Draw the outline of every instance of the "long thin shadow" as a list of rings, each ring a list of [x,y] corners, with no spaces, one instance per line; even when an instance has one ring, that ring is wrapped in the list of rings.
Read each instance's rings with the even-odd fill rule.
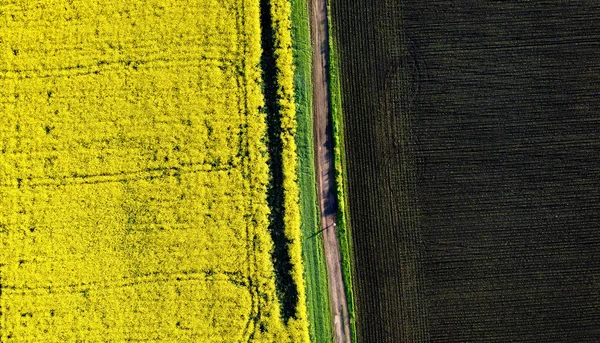
[[[317,236],[326,230],[332,227],[331,225],[329,226],[328,226],[319,230],[316,232],[305,238],[304,240],[308,240],[313,238]]]
[[[291,318],[295,318],[296,308],[298,301],[298,290],[291,273],[292,267],[288,246],[289,241],[284,232],[284,199],[282,159],[283,143],[281,137],[281,118],[277,95],[277,88],[275,50],[275,44],[270,11],[270,5],[268,0],[260,0],[261,13],[262,41],[263,52],[261,62],[263,73],[264,93],[267,123],[268,149],[270,157],[270,172],[271,180],[267,195],[267,199],[271,212],[269,229],[274,245],[272,256],[276,278],[276,287],[281,306],[282,317],[286,323]]]

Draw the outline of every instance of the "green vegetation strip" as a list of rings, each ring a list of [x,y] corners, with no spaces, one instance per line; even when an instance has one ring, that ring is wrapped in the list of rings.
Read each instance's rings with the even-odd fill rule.
[[[334,156],[336,183],[336,189],[338,205],[338,223],[337,227],[342,261],[342,270],[348,304],[348,310],[350,318],[351,337],[352,341],[356,342],[356,312],[354,303],[352,269],[353,263],[353,257],[351,227],[346,198],[346,181],[345,174],[346,166],[344,136],[343,118],[341,98],[341,86],[337,62],[337,51],[335,45],[335,33],[331,16],[330,1],[328,0],[327,7],[328,14],[329,42],[329,77],[330,102],[332,117],[332,127],[334,142]]]
[[[303,239],[302,247],[305,264],[305,276],[310,338],[312,342],[333,342],[332,316],[327,281],[326,267],[322,239],[317,234],[319,227],[316,193],[316,185],[313,138],[312,84],[311,79],[312,51],[309,22],[308,5],[306,0],[292,0],[291,16],[292,22],[292,44],[295,69],[294,80],[297,126],[296,142],[299,161],[298,166],[298,181],[300,188],[301,224]]]

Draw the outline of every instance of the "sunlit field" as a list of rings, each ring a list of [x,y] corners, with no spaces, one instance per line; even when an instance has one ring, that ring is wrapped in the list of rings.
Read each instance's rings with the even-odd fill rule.
[[[307,335],[299,250],[295,270],[302,305],[293,319],[285,320],[281,317],[271,253],[273,242],[268,230],[269,214],[266,197],[269,174],[261,85],[259,1],[209,0],[183,1],[22,1],[4,1],[0,6],[0,300],[0,342],[148,341],[197,342],[274,341],[303,341]],[[289,236],[297,234],[291,226]]]

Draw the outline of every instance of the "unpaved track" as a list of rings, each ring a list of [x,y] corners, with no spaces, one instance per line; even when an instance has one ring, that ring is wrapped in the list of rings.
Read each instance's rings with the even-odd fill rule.
[[[337,207],[335,193],[335,186],[333,148],[333,139],[331,127],[331,117],[329,110],[328,68],[327,64],[329,55],[327,9],[326,0],[311,0],[311,32],[313,47],[313,90],[314,122],[316,165],[318,197],[321,216],[321,227],[323,235],[333,316],[334,322],[335,342],[351,342],[349,320],[346,297],[342,275],[340,250],[336,227],[336,217]]]

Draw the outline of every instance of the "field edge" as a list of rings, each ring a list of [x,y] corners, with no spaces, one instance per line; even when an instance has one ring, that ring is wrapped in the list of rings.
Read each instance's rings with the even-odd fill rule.
[[[327,0],[327,8],[329,44],[329,83],[330,99],[334,152],[336,195],[338,203],[337,226],[340,245],[340,250],[342,261],[342,272],[348,304],[348,309],[350,324],[351,338],[353,342],[357,342],[357,336],[356,327],[357,315],[354,301],[353,280],[353,251],[350,218],[347,206],[346,173],[346,163],[344,137],[344,122],[341,99],[341,84],[337,62],[339,59],[336,46],[336,33],[332,18],[331,9],[331,0]]]

